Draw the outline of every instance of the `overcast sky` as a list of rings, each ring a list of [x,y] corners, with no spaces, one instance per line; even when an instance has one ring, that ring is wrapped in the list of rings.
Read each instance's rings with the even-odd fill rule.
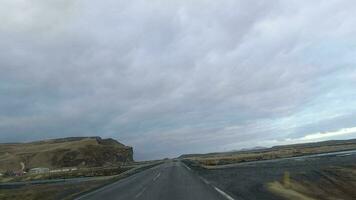
[[[219,0],[131,0],[2,0],[0,8],[0,142],[23,142],[44,139],[73,136],[91,136],[112,137],[134,148],[136,159],[150,159],[175,156],[185,153],[191,153],[234,150],[241,148],[334,139],[356,138],[356,2],[348,0],[292,0],[288,1],[268,0]]]

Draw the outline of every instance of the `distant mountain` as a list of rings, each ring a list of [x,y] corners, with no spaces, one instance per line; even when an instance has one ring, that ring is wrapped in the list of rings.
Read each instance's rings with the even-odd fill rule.
[[[89,167],[109,165],[133,161],[133,151],[132,147],[126,146],[113,139],[103,139],[99,137],[71,137],[69,138],[65,138],[46,140],[27,143],[14,143],[0,144],[0,172],[8,170],[21,170],[23,163],[26,169],[38,167],[56,168],[69,167]]]
[[[243,148],[237,151],[251,151],[260,150],[267,149],[267,147],[257,146],[256,147],[248,148]]]
[[[239,150],[234,150],[223,152],[214,152],[210,153],[194,154],[184,154],[178,157],[179,158],[183,158],[200,157],[209,157],[224,156],[228,156],[233,155],[237,153],[246,152],[258,152],[265,149],[269,149],[267,147],[263,147],[257,146],[256,147],[248,148],[243,148]]]
[[[272,147],[272,149],[276,149],[293,148],[302,148],[313,147],[330,146],[347,145],[354,144],[356,143],[356,139],[350,139],[348,140],[331,140],[318,142],[306,143],[300,143],[296,144],[284,145],[276,146]]]

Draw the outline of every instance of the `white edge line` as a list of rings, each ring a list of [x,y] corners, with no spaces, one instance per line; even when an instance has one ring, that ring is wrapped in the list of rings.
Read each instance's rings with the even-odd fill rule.
[[[218,188],[212,185],[211,185],[215,190],[227,199],[230,200],[234,200],[234,198],[233,198],[229,195],[225,193],[225,192]],[[199,177],[205,184],[210,185],[209,181],[208,181],[204,178],[203,177]]]
[[[233,198],[227,194],[225,192],[214,186],[214,189],[222,195],[227,199],[230,200],[234,200],[234,198]]]
[[[227,199],[230,200],[236,200],[233,198],[229,195],[223,191],[218,188],[214,186],[213,186],[216,191],[218,192]],[[210,183],[205,179],[201,177],[199,177],[205,184],[210,185]],[[187,169],[191,171],[191,167],[190,169],[184,162],[183,164]]]

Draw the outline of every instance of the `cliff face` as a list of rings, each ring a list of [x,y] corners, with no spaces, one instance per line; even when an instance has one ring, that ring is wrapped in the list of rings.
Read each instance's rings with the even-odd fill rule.
[[[64,138],[27,143],[5,144],[0,144],[0,171],[13,170],[21,170],[21,163],[24,163],[26,169],[38,167],[47,167],[52,169],[66,167],[93,167],[110,165],[133,161],[133,151],[132,147],[126,146],[113,139],[103,139],[99,137],[74,137],[70,138]]]

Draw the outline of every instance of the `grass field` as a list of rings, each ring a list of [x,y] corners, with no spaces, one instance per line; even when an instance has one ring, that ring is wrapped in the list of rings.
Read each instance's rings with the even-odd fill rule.
[[[279,148],[272,148],[264,150],[258,151],[252,151],[240,152],[225,154],[218,154],[210,156],[198,156],[185,158],[191,160],[198,162],[202,166],[208,168],[212,166],[223,165],[246,162],[254,161],[275,159],[282,158],[286,158],[298,156],[317,154],[349,150],[356,150],[356,143],[353,144],[345,144],[331,145],[311,147],[304,146],[300,147],[291,145],[292,146],[286,146]]]

